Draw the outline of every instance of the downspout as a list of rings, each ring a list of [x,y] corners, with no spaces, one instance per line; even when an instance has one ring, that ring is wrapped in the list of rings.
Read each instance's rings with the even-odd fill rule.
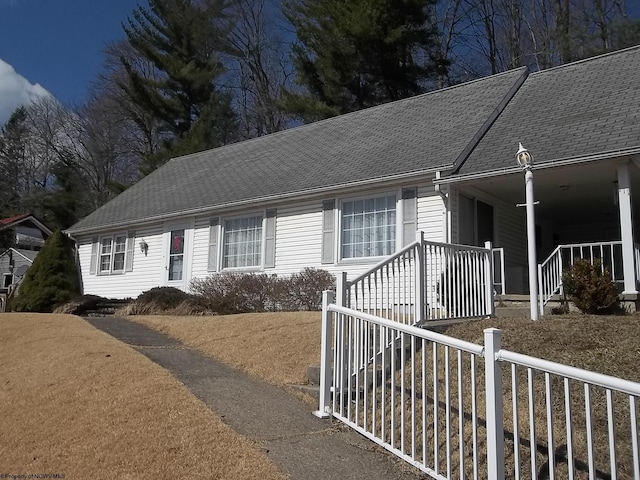
[[[450,243],[451,239],[451,214],[449,198],[449,191],[445,192],[437,181],[441,179],[441,172],[437,171],[435,174],[435,178],[436,182],[434,188],[435,192],[439,194],[443,202],[444,211],[443,212],[443,243]],[[449,190],[450,187],[445,187]]]

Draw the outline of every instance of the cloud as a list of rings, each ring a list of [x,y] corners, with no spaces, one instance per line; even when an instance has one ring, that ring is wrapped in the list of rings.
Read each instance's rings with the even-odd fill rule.
[[[15,71],[15,69],[9,64],[0,59],[0,125],[4,125],[15,109],[22,105],[26,106],[38,98],[45,96],[50,96],[50,93],[39,84],[32,84],[25,78]]]

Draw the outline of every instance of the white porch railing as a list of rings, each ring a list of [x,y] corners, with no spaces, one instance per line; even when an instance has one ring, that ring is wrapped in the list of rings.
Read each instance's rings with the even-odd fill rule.
[[[491,316],[494,311],[494,294],[498,288],[504,292],[504,253],[502,249],[492,250],[489,242],[485,248],[425,241],[423,233],[418,231],[418,240],[381,262],[367,272],[348,282],[345,274],[338,278],[337,300],[340,305],[409,325],[419,325],[426,321]],[[500,270],[493,269],[495,256],[499,259]]]
[[[592,479],[640,478],[639,430],[640,384],[518,354],[501,348],[500,330],[485,329],[485,345],[478,345],[333,304],[332,293],[325,292],[323,305],[321,385],[318,416],[333,416],[435,479],[468,478],[480,479],[529,478],[584,478],[585,473]],[[358,358],[373,358],[372,364],[366,369],[359,368]],[[383,355],[375,354],[379,345],[389,342]]]
[[[624,280],[622,258],[622,241],[617,241],[605,242],[559,245],[543,263],[538,265],[539,300],[541,314],[544,307],[554,295],[563,293],[562,288],[562,275],[565,269],[573,265],[576,259],[588,260],[592,264],[598,259],[601,263],[601,268],[608,271],[615,282],[622,283]],[[635,249],[636,261],[636,272],[638,271],[640,254],[637,244]]]

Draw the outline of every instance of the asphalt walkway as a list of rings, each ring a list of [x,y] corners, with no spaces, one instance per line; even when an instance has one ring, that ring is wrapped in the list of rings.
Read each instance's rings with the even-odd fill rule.
[[[342,427],[340,422],[319,419],[312,415],[309,407],[282,389],[254,379],[193,349],[170,337],[140,324],[116,317],[89,317],[85,319],[97,328],[128,344],[171,373],[238,433],[259,443],[272,461],[291,478],[304,480],[349,479],[421,479],[425,477],[354,431]]]

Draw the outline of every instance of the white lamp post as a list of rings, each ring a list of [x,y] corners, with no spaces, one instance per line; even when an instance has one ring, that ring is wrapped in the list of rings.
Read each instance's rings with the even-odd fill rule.
[[[516,154],[516,158],[518,165],[525,171],[525,184],[527,227],[528,259],[529,283],[531,320],[538,320],[539,316],[538,305],[538,295],[536,245],[534,202],[533,179],[532,167],[533,165],[533,155],[519,142],[519,148]]]

